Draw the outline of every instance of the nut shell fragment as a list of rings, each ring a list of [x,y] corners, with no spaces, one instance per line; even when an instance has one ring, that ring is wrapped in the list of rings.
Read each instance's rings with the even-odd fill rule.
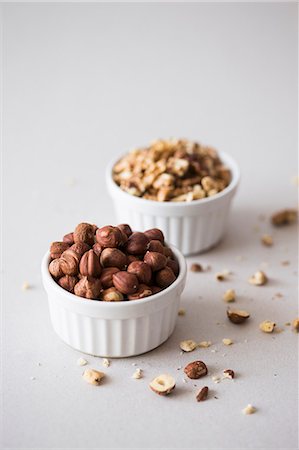
[[[250,315],[247,311],[243,310],[232,310],[228,309],[227,312],[227,316],[230,321],[235,324],[239,324],[242,323],[247,320],[250,316]]]
[[[162,374],[152,380],[148,387],[152,388],[150,389],[159,395],[167,395],[174,390],[175,386],[175,379],[170,375],[166,374]]]

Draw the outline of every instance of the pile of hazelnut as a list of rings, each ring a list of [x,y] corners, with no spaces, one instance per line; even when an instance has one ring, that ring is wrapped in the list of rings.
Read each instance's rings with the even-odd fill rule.
[[[179,266],[171,249],[165,245],[163,233],[158,229],[151,229],[144,232],[133,232],[127,223],[116,226],[105,226],[101,228],[87,223],[80,223],[75,229],[75,231],[64,236],[62,242],[53,242],[50,247],[50,253],[51,261],[49,265],[49,272],[57,283],[64,289],[78,296],[88,299],[107,301],[137,300],[155,294],[171,285],[177,277],[179,272]]]

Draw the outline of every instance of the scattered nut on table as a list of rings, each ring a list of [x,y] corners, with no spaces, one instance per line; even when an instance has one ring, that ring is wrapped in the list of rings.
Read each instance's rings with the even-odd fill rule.
[[[247,311],[243,310],[235,310],[227,309],[227,316],[230,321],[235,324],[240,324],[246,321],[250,316],[250,315]]]
[[[143,377],[143,373],[142,369],[138,368],[137,367],[134,373],[133,372],[132,378],[137,379],[141,379]]]
[[[293,320],[292,325],[294,331],[298,333],[299,333],[299,318],[297,318]]]
[[[198,263],[193,263],[190,267],[190,271],[195,272],[201,272],[203,271],[203,267]]]
[[[190,340],[185,340],[180,342],[180,347],[182,351],[186,352],[190,352],[196,349],[198,345],[194,340],[188,339]]]
[[[178,315],[180,316],[184,316],[186,314],[186,310],[184,308],[180,308],[178,311]]]
[[[266,275],[263,271],[258,271],[248,279],[249,283],[253,285],[260,286],[264,285],[267,283],[268,279]]]
[[[236,298],[235,290],[231,289],[229,289],[224,293],[223,298],[223,300],[226,302],[231,303],[229,302],[234,302]]]
[[[259,324],[259,326],[260,330],[266,333],[271,333],[273,332],[276,325],[276,323],[272,321],[266,320]]]
[[[184,369],[185,374],[190,378],[193,379],[198,379],[206,375],[207,375],[208,371],[206,364],[202,361],[194,361],[187,364],[187,365]]]
[[[79,358],[77,361],[77,365],[82,366],[87,365],[87,363],[88,363],[86,359],[83,358]]]
[[[297,210],[295,209],[287,209],[277,212],[272,215],[271,220],[272,224],[276,226],[280,226],[289,225],[295,223],[297,220]]]
[[[249,404],[242,410],[243,414],[248,415],[252,414],[256,412],[256,408],[250,404]]]
[[[176,384],[175,379],[170,375],[166,374],[162,374],[157,377],[153,379],[149,385],[152,391],[153,391],[159,395],[167,395],[171,393],[174,389]]]
[[[212,344],[212,342],[210,341],[202,341],[198,343],[198,347],[203,348],[207,348],[211,346]]]
[[[274,242],[272,236],[268,234],[264,234],[261,238],[261,243],[266,246],[272,246]]]
[[[207,399],[209,391],[209,388],[206,386],[205,386],[199,390],[196,396],[197,403],[198,402],[205,401]]]
[[[104,377],[106,375],[102,372],[98,371],[94,369],[86,369],[83,374],[83,379],[88,383],[94,385],[99,385]]]
[[[222,339],[223,344],[227,346],[229,346],[233,344],[233,341],[232,340],[228,338],[223,338],[225,339]]]
[[[231,369],[227,369],[223,370],[223,372],[224,378],[228,378],[231,379],[235,378],[235,374],[233,370]]]

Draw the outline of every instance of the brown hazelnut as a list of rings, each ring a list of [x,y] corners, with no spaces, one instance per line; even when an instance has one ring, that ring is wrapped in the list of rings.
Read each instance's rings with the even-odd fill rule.
[[[136,261],[140,261],[140,257],[138,257],[134,255],[127,255],[127,264],[129,265],[131,262]],[[142,258],[143,260],[143,257]]]
[[[170,267],[165,267],[156,273],[156,277],[155,278],[156,280],[156,284],[163,289],[167,287],[172,284],[175,280],[176,278],[173,272]]]
[[[151,240],[149,243],[148,250],[152,252],[158,252],[162,254],[164,254],[164,247],[160,241],[158,240]]]
[[[78,271],[79,263],[79,257],[77,253],[75,252],[70,248],[63,253],[60,258],[60,267],[62,271],[65,275],[77,275]]]
[[[162,288],[161,288],[158,286],[151,286],[150,288],[152,291],[152,295],[153,295],[160,292],[161,290],[162,292]]]
[[[85,276],[94,277],[99,277],[101,273],[102,269],[99,261],[99,257],[95,254],[93,250],[91,249],[83,254],[83,255],[80,262],[79,268],[81,275]]]
[[[97,229],[96,234],[96,241],[104,248],[115,248],[121,245],[123,237],[121,232],[117,227],[111,226],[104,226],[106,227],[99,228]]]
[[[79,296],[82,297],[89,299],[95,299],[93,300],[99,299],[100,294],[102,287],[100,280],[98,279],[84,276],[80,280],[75,286],[74,289],[74,293]]]
[[[86,223],[81,223],[77,225],[73,234],[74,239],[74,243],[83,242],[91,246],[94,244],[94,229],[93,225]]]
[[[60,258],[63,252],[69,248],[69,244],[65,242],[53,242],[50,247],[50,257],[53,259]]]
[[[94,253],[98,256],[100,256],[103,249],[102,248],[102,247],[99,243],[95,243],[92,248],[93,248]]]
[[[171,269],[175,275],[177,277],[179,273],[179,265],[177,261],[172,259],[168,259],[166,266],[171,268]]]
[[[84,253],[90,249],[90,246],[87,244],[83,242],[79,242],[74,244],[69,248],[76,253],[79,259],[80,260]]]
[[[112,275],[113,281],[113,283],[117,290],[124,294],[131,294],[135,293],[138,289],[139,284],[136,275],[124,271],[120,271]]]
[[[198,379],[206,375],[207,375],[208,371],[206,364],[202,361],[195,361],[190,363],[184,368],[184,370],[185,374],[191,379]]]
[[[130,263],[127,269],[127,272],[135,274],[137,277],[139,282],[142,283],[146,284],[150,283],[152,275],[152,272],[150,266],[144,262],[140,261],[132,261],[134,262]]]
[[[144,284],[139,284],[138,290],[133,294],[128,295],[128,299],[131,300],[136,300],[144,298],[152,295],[152,291],[150,287]]]
[[[163,232],[159,229],[155,228],[145,231],[144,233],[148,238],[150,240],[157,240],[164,244],[164,237]]]
[[[118,291],[115,287],[113,287],[103,290],[100,296],[101,300],[111,302],[124,300],[124,297],[122,293]]]
[[[72,276],[68,275],[65,275],[58,280],[58,284],[64,289],[70,292],[73,292],[75,286],[78,280],[77,277]]]
[[[162,269],[166,266],[167,260],[166,256],[160,253],[156,252],[149,252],[149,251],[145,254],[144,258],[144,262],[146,263],[151,267],[152,271],[158,271]]]
[[[127,224],[121,224],[116,227],[118,228],[126,234],[128,238],[132,233],[132,230],[130,226]]]
[[[165,256],[170,258],[173,259],[175,258],[173,253],[172,250],[168,247],[164,247],[164,254]]]
[[[148,237],[143,233],[139,232],[133,232],[130,236],[127,242],[126,247],[127,253],[134,255],[142,255],[146,252],[148,247],[149,241]]]
[[[100,258],[100,262],[103,267],[116,267],[120,269],[124,269],[127,263],[127,258],[125,254],[120,250],[116,248],[105,248],[102,252]]]
[[[49,271],[54,278],[59,278],[63,276],[64,275],[60,267],[60,259],[58,258],[53,260],[52,260],[50,264],[49,265]]]
[[[71,233],[66,234],[63,238],[63,242],[65,242],[69,244],[69,245],[73,245],[74,243],[74,239],[72,231]]]
[[[115,273],[119,272],[119,269],[115,267],[110,267],[102,270],[102,274],[101,275],[100,280],[104,289],[109,289],[107,288],[113,287],[113,281],[112,277]]]

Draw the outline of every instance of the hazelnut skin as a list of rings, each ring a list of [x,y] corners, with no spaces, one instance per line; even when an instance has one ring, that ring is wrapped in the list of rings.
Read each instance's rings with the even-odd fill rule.
[[[60,267],[60,259],[58,258],[53,260],[52,260],[50,264],[49,265],[49,271],[52,276],[57,279],[58,278],[62,277],[64,275]]]
[[[100,280],[104,289],[107,289],[113,287],[113,280],[112,278],[113,274],[114,274],[120,271],[118,268],[114,267],[110,267],[108,268],[104,268],[101,275]]]
[[[124,300],[124,297],[122,293],[118,291],[117,290],[114,286],[103,291],[102,292],[100,296],[101,300],[106,301],[112,302],[116,301],[120,301]]]
[[[155,276],[156,282],[156,284],[163,289],[167,287],[172,284],[175,280],[176,278],[173,272],[170,267],[165,267],[156,273],[156,278]]]
[[[133,294],[128,295],[128,300],[136,300],[144,298],[152,295],[152,289],[148,286],[144,284],[140,284],[137,291]]]
[[[164,237],[163,232],[159,229],[155,228],[145,231],[144,233],[149,239],[150,240],[159,240],[163,245],[164,243]]]
[[[113,283],[117,290],[124,294],[131,294],[135,293],[138,289],[139,284],[136,275],[129,273],[125,271],[120,271],[112,275],[113,281]]]
[[[76,275],[78,274],[79,262],[79,258],[77,253],[75,252],[70,248],[63,253],[60,258],[60,268],[65,275]]]
[[[87,244],[83,242],[79,242],[74,244],[70,247],[70,250],[74,251],[77,255],[79,259],[80,260],[84,253],[90,249],[90,246]]]
[[[64,251],[68,249],[70,247],[68,243],[64,242],[52,242],[50,248],[50,257],[53,259],[61,258],[60,257]]]
[[[149,241],[148,237],[143,233],[139,232],[133,232],[130,236],[127,242],[126,247],[127,253],[134,255],[142,255],[146,252],[148,247]]]
[[[127,263],[127,256],[120,250],[116,248],[105,248],[102,252],[100,258],[100,262],[103,267],[116,267],[120,269],[124,269]]]
[[[78,281],[77,277],[72,276],[68,275],[65,275],[58,280],[58,284],[64,289],[70,292],[73,292],[75,286]]]
[[[117,227],[109,226],[104,226],[106,227],[99,228],[97,229],[96,234],[96,241],[104,248],[115,248],[121,245],[123,237],[121,232]]]
[[[98,256],[100,256],[103,249],[102,248],[100,244],[99,243],[95,243],[92,248],[93,248],[94,253]]]
[[[177,277],[179,273],[179,265],[177,261],[172,259],[168,259],[166,266],[171,268],[171,269],[175,275]]]
[[[146,263],[151,267],[152,271],[158,271],[162,269],[166,266],[167,260],[166,256],[160,253],[156,252],[149,252],[149,251],[145,254],[144,258],[144,262]]]
[[[94,244],[94,229],[93,225],[86,223],[81,223],[77,225],[73,234],[74,241],[75,243],[82,242],[83,242],[91,246]]]
[[[157,252],[163,254],[164,254],[164,247],[160,241],[158,240],[151,240],[149,243],[148,250],[152,252]]]
[[[75,286],[74,289],[74,293],[78,296],[94,300],[99,299],[100,293],[102,289],[102,287],[101,283],[99,279],[83,276],[80,280]]]
[[[95,254],[93,250],[91,249],[83,254],[79,266],[79,268],[81,275],[85,276],[94,277],[99,277],[102,271],[102,269],[99,261],[99,257]]]
[[[66,234],[63,238],[63,242],[65,242],[69,244],[69,245],[73,245],[74,243],[74,241],[73,232]]]
[[[132,233],[132,230],[130,226],[127,224],[121,224],[116,227],[118,228],[125,233],[128,238]]]
[[[148,284],[150,283],[152,275],[152,272],[150,266],[144,262],[140,261],[134,261],[129,264],[127,271],[129,273],[133,273],[137,278],[139,282],[139,283]]]

